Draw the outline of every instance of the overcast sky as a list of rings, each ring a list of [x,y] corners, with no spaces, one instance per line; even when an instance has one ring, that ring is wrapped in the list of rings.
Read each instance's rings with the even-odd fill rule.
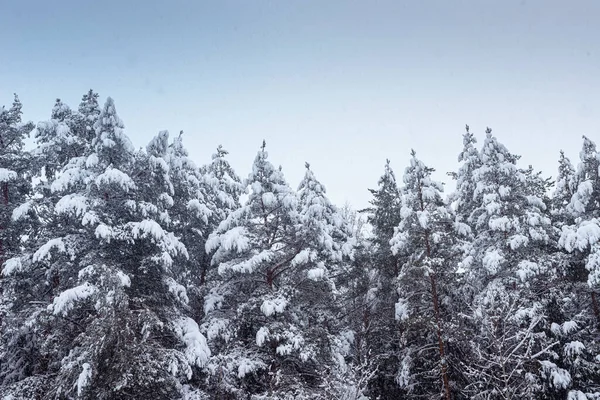
[[[582,133],[600,142],[600,1],[501,0],[442,1],[333,1],[329,0],[231,1],[20,1],[0,0],[0,104],[10,104],[13,92],[20,94],[27,120],[47,119],[57,96],[76,109],[82,95],[91,87],[103,97],[112,96],[135,146],[142,146],[161,129],[168,129],[173,136],[183,129],[187,146],[198,165],[207,162],[219,143],[230,151],[230,162],[244,178],[264,137],[272,161],[283,166],[287,179],[295,188],[301,178],[307,160],[335,203],[364,207],[370,198],[367,187],[375,187],[387,157],[400,179],[412,149],[446,181],[445,172],[456,168],[466,122],[482,142],[487,125],[512,152],[522,155],[522,166],[529,165],[555,176],[559,149],[563,149],[577,162]]]

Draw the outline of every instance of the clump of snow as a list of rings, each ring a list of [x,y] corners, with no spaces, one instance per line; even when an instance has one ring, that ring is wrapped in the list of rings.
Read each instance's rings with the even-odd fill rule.
[[[58,201],[55,206],[55,212],[59,214],[73,214],[78,217],[82,216],[87,210],[87,200],[85,196],[74,194],[67,194]]]
[[[417,217],[420,225],[423,229],[427,229],[428,228],[429,218],[429,213],[426,211],[418,211],[417,213]]]
[[[85,299],[97,292],[97,288],[86,281],[84,284],[63,291],[58,297],[54,299],[53,304],[48,307],[51,312],[52,310],[54,315],[66,315],[74,307],[75,303]]]
[[[259,347],[261,347],[264,343],[268,339],[270,335],[270,330],[266,327],[262,327],[257,331],[256,338],[256,342]]]
[[[551,330],[553,334],[558,336],[561,335],[561,326],[558,324],[554,322],[553,322],[550,327],[550,331]]]
[[[4,276],[8,276],[16,272],[21,272],[23,269],[22,263],[20,257],[15,257],[9,259],[5,261],[4,266],[2,273]]]
[[[13,180],[17,178],[17,174],[15,171],[9,170],[5,168],[0,168],[0,182],[7,182],[11,180]]]
[[[242,358],[239,360],[238,371],[238,378],[244,378],[248,374],[252,373],[260,369],[266,368],[266,365],[261,361],[253,360],[246,358]]]
[[[216,338],[221,338],[227,342],[231,337],[231,332],[229,329],[229,321],[225,319],[213,318],[208,322],[203,324],[202,327],[203,330],[206,334],[208,340],[211,341]]]
[[[574,321],[567,321],[562,324],[562,329],[564,334],[568,334],[577,330],[578,326],[576,322]]]
[[[189,303],[189,299],[187,295],[187,291],[185,287],[177,282],[173,278],[169,277],[165,281],[166,284],[170,293],[174,295],[182,304],[186,305]]]
[[[408,302],[404,299],[399,299],[395,304],[395,319],[401,321],[402,321],[406,320],[409,316]]]
[[[567,343],[564,348],[564,355],[572,357],[580,354],[585,350],[585,346],[582,342],[578,341],[572,341],[568,343]]]
[[[248,237],[248,233],[245,227],[235,227],[220,235],[211,235],[206,243],[206,251],[211,252],[220,247],[224,252],[236,251],[237,253],[241,253],[249,248],[250,241]]]
[[[323,279],[325,272],[326,271],[322,268],[313,268],[307,271],[307,275],[308,279],[310,279],[316,281]]]
[[[551,379],[552,384],[555,388],[562,389],[566,389],[570,385],[571,381],[571,375],[567,370],[560,368],[555,364],[546,360],[542,360],[544,361],[539,361],[542,366],[543,373]]]
[[[207,363],[210,357],[211,353],[206,341],[206,338],[202,335],[196,322],[192,319],[188,317],[183,317],[175,322],[174,325],[175,331],[186,346],[185,355],[190,365],[195,365],[199,367],[204,367]]]
[[[205,314],[206,314],[213,310],[217,308],[220,308],[224,298],[222,295],[213,290],[212,290],[205,296],[204,301],[204,310]]]
[[[527,281],[530,277],[537,275],[540,271],[539,264],[525,260],[519,263],[518,266],[517,275],[520,279],[523,282]]]
[[[105,172],[97,176],[95,180],[96,185],[100,186],[107,185],[115,185],[119,187],[126,192],[135,189],[135,185],[133,181],[129,176],[129,175],[115,168],[110,167],[105,170]]]
[[[577,249],[581,251],[598,242],[600,239],[600,227],[597,219],[593,219],[588,221],[584,221],[578,226],[576,230],[571,227],[563,226],[559,241],[559,245],[565,248],[569,253]]]
[[[101,224],[97,226],[95,230],[95,234],[96,238],[104,240],[108,242],[110,242],[114,235],[112,228],[104,224]]]
[[[509,240],[509,244],[512,250],[516,250],[520,248],[528,245],[529,241],[529,240],[526,236],[519,234],[517,234],[512,236]]]
[[[51,259],[51,251],[54,249],[60,253],[65,253],[65,246],[61,238],[56,238],[50,240],[45,244],[40,247],[34,254],[32,259],[33,263]]]
[[[512,226],[512,224],[510,220],[507,216],[501,216],[503,217],[494,218],[490,218],[489,223],[489,228],[496,231],[500,231],[505,232],[509,231]]]
[[[287,300],[282,297],[276,297],[278,298],[264,300],[261,306],[261,311],[264,315],[268,317],[276,313],[282,313],[287,305]]]
[[[588,398],[585,393],[582,392],[578,390],[571,390],[573,391],[569,391],[568,395],[567,400],[588,400]]]
[[[228,269],[230,269],[236,272],[245,273],[252,273],[262,264],[269,261],[273,258],[274,254],[271,250],[266,250],[254,255],[248,259],[240,262],[235,263],[220,263],[218,270],[221,275]]]
[[[296,266],[306,264],[310,259],[310,251],[306,249],[304,249],[294,256],[294,257],[291,262],[291,266]]]
[[[490,274],[494,274],[498,272],[501,264],[504,260],[504,257],[500,254],[498,250],[487,251],[483,259],[483,265],[486,271]]]
[[[31,209],[31,202],[25,202],[14,209],[12,213],[12,220],[14,221],[18,221],[25,218],[30,211]]]
[[[212,211],[202,202],[197,199],[191,199],[187,205],[187,209],[192,212],[206,224],[208,221],[208,217],[212,216]]]
[[[89,363],[84,363],[82,366],[82,370],[78,377],[77,384],[77,391],[79,397],[83,394],[84,389],[88,386],[91,381],[92,375],[92,369]]]
[[[118,271],[117,274],[117,276],[120,282],[123,287],[130,287],[131,285],[131,280],[129,276],[123,272],[122,271]]]
[[[85,163],[86,167],[91,168],[95,167],[97,165],[99,161],[97,153],[91,153],[87,158]]]

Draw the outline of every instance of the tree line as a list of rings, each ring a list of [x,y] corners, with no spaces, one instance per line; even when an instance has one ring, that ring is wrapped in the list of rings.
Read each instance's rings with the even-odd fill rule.
[[[238,176],[227,160],[228,152],[220,146],[204,166],[194,165],[180,135],[161,131],[142,149],[135,149],[110,97],[101,107],[97,92],[86,92],[76,111],[57,99],[49,119],[36,124],[22,121],[22,106],[16,94],[12,106],[0,108],[0,332],[0,399],[241,399],[264,400],[287,399],[554,399],[585,400],[600,399],[600,155],[593,141],[584,136],[577,167],[561,152],[554,182],[530,166],[525,169],[488,128],[480,146],[467,125],[457,171],[448,173],[457,184],[454,192],[444,195],[444,185],[431,177],[434,171],[413,152],[399,182],[388,159],[366,210],[333,205],[309,164],[296,191],[285,179],[282,168],[272,164],[263,141],[245,180]],[[35,147],[26,150],[24,140],[33,134]]]

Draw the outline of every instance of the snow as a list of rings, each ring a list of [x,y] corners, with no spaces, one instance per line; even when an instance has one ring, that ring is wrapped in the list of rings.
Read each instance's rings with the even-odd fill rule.
[[[274,314],[279,313],[283,313],[284,310],[288,303],[286,299],[282,297],[276,297],[278,298],[264,300],[261,306],[261,311],[264,315],[268,317]]]
[[[92,376],[92,369],[89,363],[84,363],[82,366],[82,370],[78,377],[77,382],[77,392],[78,396],[82,396],[83,392],[88,385],[90,384]]]
[[[131,285],[131,280],[129,276],[123,272],[118,270],[116,274],[122,287],[130,287]]]
[[[136,188],[135,184],[128,174],[125,173],[116,168],[108,167],[105,172],[101,174],[96,177],[95,182],[97,186],[110,185],[114,185],[120,187],[123,191],[128,192]]]
[[[295,255],[290,264],[293,266],[296,266],[303,265],[309,262],[311,253],[308,249],[304,249]]]
[[[550,327],[550,329],[554,335],[561,335],[561,326],[558,324],[554,322],[553,322]]]
[[[54,249],[60,253],[64,253],[66,251],[65,246],[61,238],[56,238],[50,240],[45,244],[40,247],[34,254],[32,260],[33,263],[44,261],[49,261],[51,258],[51,251]]]
[[[325,270],[322,268],[313,268],[307,271],[307,278],[311,280],[316,281],[323,279],[323,278],[325,274]]]
[[[267,250],[268,251],[263,251],[250,257],[249,259],[236,263],[231,264],[227,263],[221,263],[218,268],[219,274],[224,274],[228,269],[232,270],[236,272],[245,273],[251,273],[255,271],[259,266],[266,262],[271,260],[274,256],[274,252]]]
[[[434,201],[437,197],[437,189],[429,186],[426,186],[422,188],[422,195],[424,200],[427,201]]]
[[[564,354],[567,356],[571,357],[576,356],[580,354],[585,350],[585,346],[582,342],[578,341],[572,341],[568,343],[567,343],[564,348]]]
[[[464,223],[456,221],[454,225],[455,230],[457,234],[464,237],[468,237],[471,233],[472,232],[470,226]]]
[[[227,342],[231,337],[231,333],[229,329],[229,321],[225,319],[216,318],[212,318],[209,322],[203,324],[202,328],[206,335],[208,340],[211,341],[217,338],[221,338]]]
[[[526,260],[522,260],[518,265],[518,269],[516,273],[520,280],[523,282],[527,281],[530,277],[535,276],[541,271],[537,263],[531,262]]]
[[[193,199],[188,202],[187,207],[188,210],[196,214],[196,217],[200,218],[206,225],[208,222],[208,217],[212,216],[212,211],[203,203],[197,199]]]
[[[421,227],[424,229],[428,229],[429,217],[429,213],[426,211],[418,211],[417,214],[417,218]]]
[[[529,242],[529,238],[525,236],[520,234],[517,234],[510,237],[509,242],[510,247],[512,250],[516,250],[522,247],[523,247],[527,246]]]
[[[88,208],[87,202],[87,198],[84,196],[76,194],[67,194],[58,201],[55,206],[55,212],[59,214],[72,214],[79,217],[85,214]]]
[[[12,213],[12,221],[18,221],[25,218],[30,211],[31,209],[31,202],[25,202],[14,209]]]
[[[559,245],[565,248],[569,253],[576,249],[583,251],[588,247],[596,243],[600,240],[600,227],[597,219],[593,219],[588,221],[583,221],[576,229],[567,226],[563,226],[560,238],[559,239]]]
[[[209,313],[209,312],[214,310],[220,308],[224,298],[222,295],[213,290],[212,290],[205,296],[204,301],[204,310],[205,314]]]
[[[51,187],[51,192],[61,192],[65,191],[79,183],[84,182],[87,175],[87,172],[77,167],[73,167],[65,170],[52,182]]]
[[[582,392],[578,390],[571,390],[573,391],[569,391],[568,395],[567,400],[589,400],[585,393]]]
[[[23,269],[22,263],[20,257],[15,257],[9,259],[4,262],[4,266],[2,272],[3,276],[9,276],[16,272],[21,272]]]
[[[504,261],[504,257],[503,257],[498,250],[493,250],[485,253],[482,261],[484,269],[490,274],[495,274],[499,271],[501,263]]]
[[[571,381],[571,376],[568,371],[558,367],[557,365],[547,360],[543,360],[539,361],[542,367],[543,372],[551,378],[552,385],[556,388],[561,389],[566,389],[570,385]]]
[[[491,218],[490,217],[489,224],[489,228],[492,230],[505,232],[509,231],[512,226],[512,224],[510,220],[507,216],[501,216],[503,217]]]
[[[189,299],[187,295],[187,291],[185,287],[176,282],[173,278],[169,277],[165,279],[165,283],[168,287],[168,291],[175,296],[181,304],[187,305],[189,303]]]
[[[87,168],[92,168],[96,166],[97,166],[99,161],[97,153],[92,153],[87,157],[86,162],[85,164]]]
[[[252,360],[247,358],[240,358],[238,366],[238,371],[237,375],[240,379],[245,377],[246,375],[254,372],[260,369],[266,368],[266,365],[261,361]]]
[[[206,365],[211,355],[210,349],[209,349],[205,338],[200,331],[196,322],[192,319],[188,317],[183,317],[175,322],[175,331],[186,346],[185,355],[190,365],[195,365],[201,368]]]
[[[271,208],[277,205],[277,200],[274,194],[270,192],[264,192],[266,193],[262,193],[262,201],[265,207]]]
[[[400,321],[404,321],[409,318],[408,302],[404,299],[399,299],[395,304],[395,319]]]
[[[61,315],[66,316],[69,311],[74,308],[75,303],[86,299],[97,292],[97,288],[88,282],[86,282],[81,285],[63,291],[59,296],[54,299],[53,304],[48,307],[55,315]]]
[[[17,173],[14,171],[4,168],[0,168],[0,182],[7,182],[11,180],[13,180],[17,178]]]
[[[541,210],[546,210],[546,206],[543,201],[539,197],[535,196],[526,196],[526,199],[529,205],[531,205]]]
[[[500,196],[500,198],[504,198],[503,199],[509,196],[511,192],[511,188],[506,186],[501,185],[498,189],[498,192]]]
[[[99,219],[96,213],[92,211],[87,211],[83,216],[81,222],[83,226],[92,225],[99,223]]]
[[[269,337],[270,333],[268,328],[266,327],[262,327],[257,331],[256,338],[256,344],[260,347],[263,345],[265,341],[269,339]]]
[[[112,228],[104,224],[101,224],[97,226],[95,230],[95,234],[96,238],[103,240],[109,243],[110,243],[111,239],[115,236],[113,231]]]
[[[562,324],[562,330],[564,334],[569,334],[572,332],[576,331],[578,328],[578,326],[576,322],[574,321],[567,321]]]
[[[248,237],[248,233],[245,227],[235,227],[220,235],[211,235],[206,243],[206,251],[210,253],[220,247],[224,251],[228,252],[235,251],[240,253],[248,249],[250,244],[250,241]]]

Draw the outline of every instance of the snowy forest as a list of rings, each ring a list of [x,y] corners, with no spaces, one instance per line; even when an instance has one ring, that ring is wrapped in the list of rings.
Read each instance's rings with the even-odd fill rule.
[[[192,162],[183,134],[157,133],[143,149],[136,149],[126,135],[112,98],[102,102],[91,89],[74,109],[57,99],[47,120],[36,123],[23,120],[20,100],[0,109],[0,291],[0,399],[131,399],[234,400],[316,399],[329,400],[406,399],[600,399],[600,155],[593,141],[584,136],[578,160],[572,163],[564,153],[556,154],[558,170],[541,172],[519,164],[519,155],[511,153],[489,129],[478,136],[465,127],[457,171],[448,172],[450,194],[432,176],[434,169],[412,150],[409,164],[397,175],[383,159],[381,178],[372,185],[370,207],[361,211],[333,204],[308,162],[302,182],[287,183],[282,167],[270,163],[267,143],[257,143],[255,160],[241,176],[229,164],[227,150],[215,143],[215,154],[201,166]],[[30,150],[25,144],[29,136],[36,142]]]

